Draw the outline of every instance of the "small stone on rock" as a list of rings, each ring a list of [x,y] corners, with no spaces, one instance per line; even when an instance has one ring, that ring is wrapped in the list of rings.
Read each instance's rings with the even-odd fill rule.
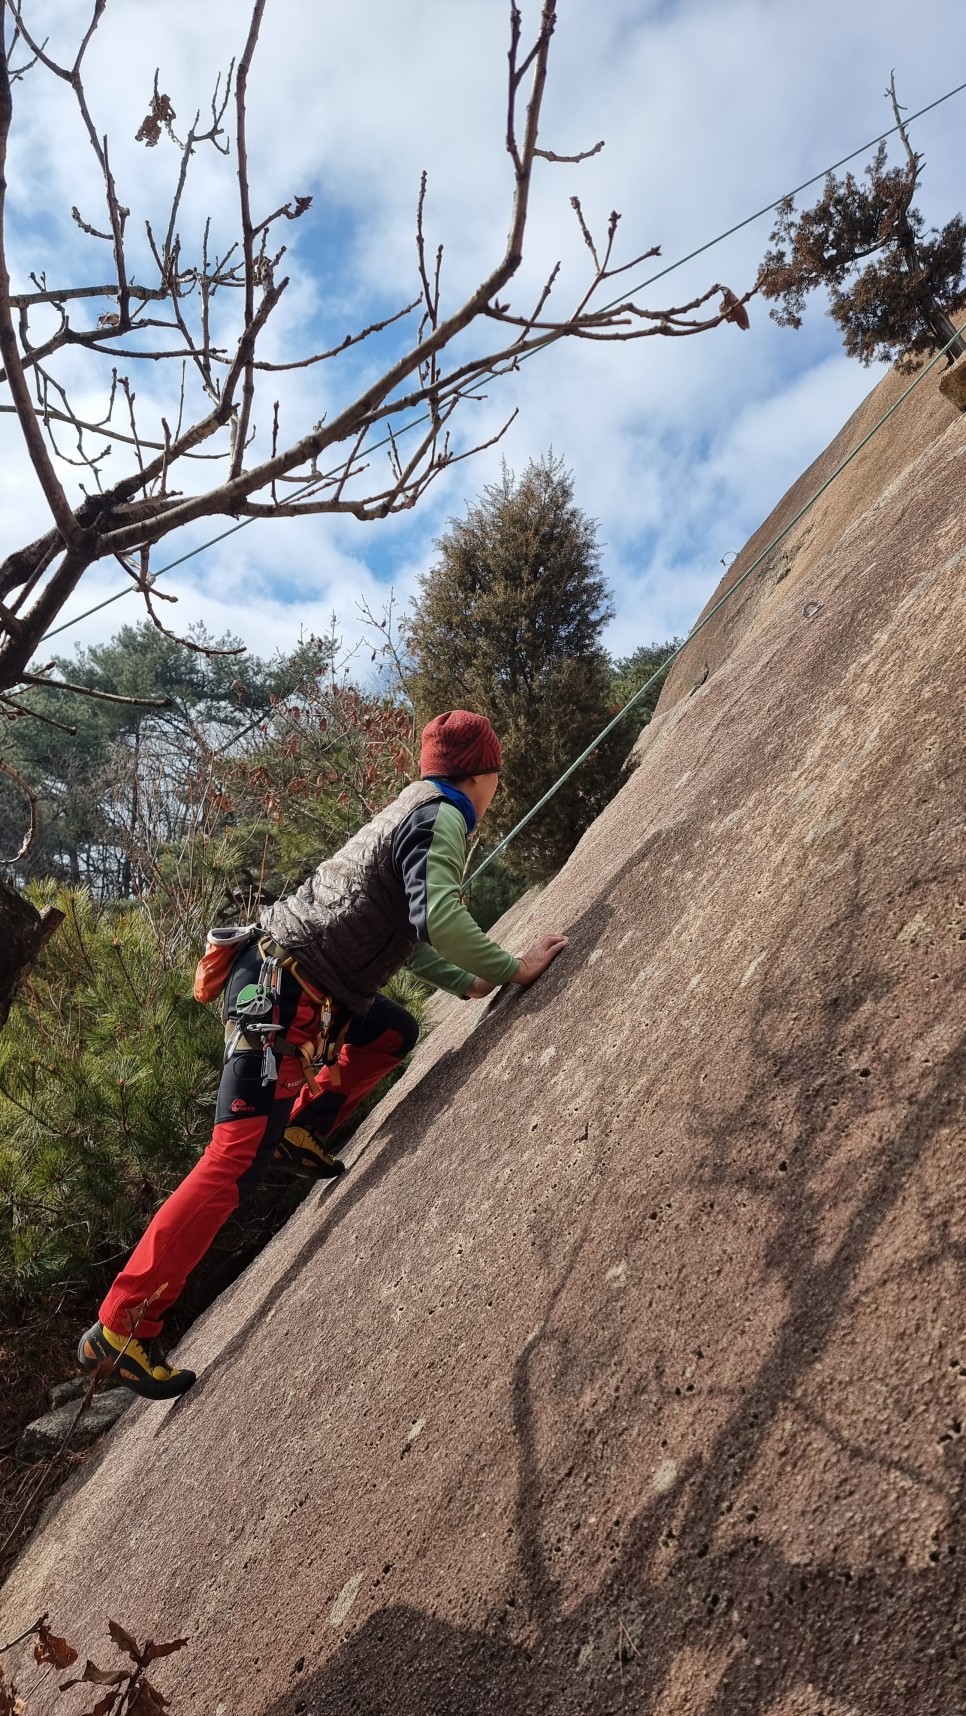
[[[54,1386],[48,1393],[48,1403],[51,1410],[55,1410],[70,1401],[78,1401],[86,1394],[91,1378],[90,1374],[73,1378]],[[124,1387],[119,1379],[109,1371],[99,1382],[99,1391]]]
[[[26,1426],[17,1445],[16,1456],[22,1462],[33,1463],[50,1458],[58,1453],[77,1414],[76,1401],[69,1401],[55,1410]],[[70,1449],[77,1450],[88,1446],[109,1430],[135,1398],[128,1390],[121,1388],[97,1394],[74,1428],[70,1440]]]

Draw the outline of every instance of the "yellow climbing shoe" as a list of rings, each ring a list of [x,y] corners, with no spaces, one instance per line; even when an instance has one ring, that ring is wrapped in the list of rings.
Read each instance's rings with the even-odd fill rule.
[[[323,1142],[302,1126],[294,1125],[288,1127],[276,1148],[274,1161],[296,1175],[308,1178],[336,1178],[346,1171],[343,1162],[328,1152]]]
[[[143,1344],[132,1336],[127,1338],[97,1322],[81,1338],[78,1349],[78,1359],[83,1368],[94,1371],[100,1363],[108,1361],[117,1380],[136,1394],[153,1399],[174,1398],[184,1393],[196,1380],[195,1372],[170,1367],[152,1341]]]

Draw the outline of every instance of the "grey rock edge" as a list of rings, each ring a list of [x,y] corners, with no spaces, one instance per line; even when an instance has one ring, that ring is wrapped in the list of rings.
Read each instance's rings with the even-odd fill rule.
[[[25,1463],[36,1463],[56,1456],[78,1413],[79,1397],[63,1398],[62,1391],[73,1385],[63,1384],[51,1394],[61,1394],[63,1403],[25,1428],[16,1447],[16,1458]],[[88,1447],[113,1426],[135,1398],[126,1388],[116,1387],[95,1395],[89,1407],[78,1420],[71,1436],[71,1449],[78,1450]],[[86,1382],[79,1378],[79,1394],[86,1392]]]
[[[939,392],[961,411],[966,411],[966,357],[960,357],[944,371],[939,380]]]
[[[90,1375],[76,1377],[56,1385],[48,1392],[48,1407],[53,1411],[71,1401],[79,1401],[86,1393],[90,1380]],[[100,1381],[99,1392],[123,1388],[124,1384],[111,1371]]]

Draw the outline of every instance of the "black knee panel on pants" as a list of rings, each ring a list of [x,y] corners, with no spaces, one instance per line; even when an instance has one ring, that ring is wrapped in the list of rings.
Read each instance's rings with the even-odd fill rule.
[[[365,1018],[353,1018],[346,1033],[346,1042],[357,1047],[370,1046],[387,1033],[392,1031],[399,1040],[399,1046],[392,1045],[389,1050],[403,1059],[414,1048],[419,1036],[419,1023],[409,1011],[386,996],[378,994]]]

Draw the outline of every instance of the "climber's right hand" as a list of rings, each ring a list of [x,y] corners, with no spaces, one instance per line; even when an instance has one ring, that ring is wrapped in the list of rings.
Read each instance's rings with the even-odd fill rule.
[[[526,987],[533,983],[568,945],[568,937],[560,935],[548,935],[532,945],[521,958],[516,972],[510,981],[520,986]]]

